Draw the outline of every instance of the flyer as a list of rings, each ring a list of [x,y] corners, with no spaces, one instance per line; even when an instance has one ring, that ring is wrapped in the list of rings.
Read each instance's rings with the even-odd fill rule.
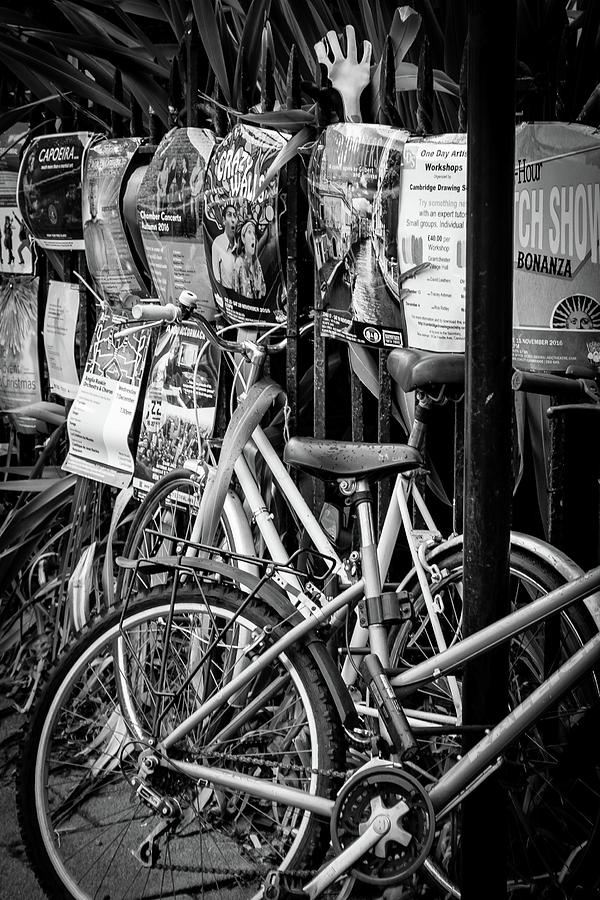
[[[140,138],[122,138],[97,142],[89,148],[84,161],[82,189],[82,206],[83,236],[88,269],[94,280],[98,292],[117,315],[134,305],[131,297],[147,297],[148,293],[142,275],[138,269],[128,242],[122,208],[122,198],[135,155],[144,141]]]
[[[0,276],[0,408],[1,412],[41,401],[41,389],[38,356],[38,300],[39,278],[24,276]],[[18,432],[25,433],[36,433],[36,420],[19,414],[11,416]]]
[[[42,248],[62,250],[84,250],[84,243],[82,225],[82,199],[81,195],[82,169],[85,153],[94,136],[86,132],[46,135],[32,139],[23,155],[19,171],[17,196],[20,213],[32,236]]]
[[[50,280],[48,288],[44,320],[43,338],[51,392],[68,399],[76,398],[79,385],[79,378],[75,360],[75,341],[80,299],[80,285]]]
[[[198,128],[176,128],[167,133],[160,143],[142,178],[137,197],[137,216],[146,257],[158,295],[163,302],[173,302],[183,290],[191,291],[198,296],[198,310],[210,319],[214,318],[215,306],[207,272],[202,224],[202,208],[207,164],[216,141],[213,132]]]
[[[398,288],[398,208],[403,150],[409,134],[396,128],[368,124],[341,124],[325,128],[312,153],[308,172],[311,232],[323,303],[322,332],[327,336],[379,347],[403,346],[404,323]]]
[[[533,371],[562,373],[570,365],[584,365],[600,371],[600,135],[592,127],[560,123],[521,124],[516,131],[514,250],[513,359],[515,367]]]
[[[22,275],[32,275],[34,264],[30,236],[26,225],[20,213],[17,201],[17,188],[20,156],[29,130],[27,123],[15,123],[12,127],[0,134],[0,272]]]
[[[421,138],[411,138],[404,150],[400,191],[398,226],[398,257],[407,345],[419,349],[443,352],[464,352],[465,346],[467,169],[466,134],[446,134]]]
[[[206,172],[204,196],[204,229],[209,278],[217,305],[228,321],[235,323],[248,320],[273,322],[286,320],[286,296],[279,243],[280,228],[278,203],[279,181],[275,177],[261,193],[257,194],[261,182],[277,155],[287,143],[288,138],[279,132],[238,124],[213,151]]]
[[[150,334],[147,329],[123,336],[118,335],[127,323],[125,319],[106,312],[98,320],[79,389],[71,407],[67,421],[70,449],[63,466],[63,470],[119,488],[129,486],[133,475],[134,463],[130,445],[132,427],[144,372]]]
[[[183,465],[187,459],[200,459],[202,441],[212,434],[215,418],[220,358],[220,351],[207,343],[204,334],[198,326],[191,322],[172,326],[165,331],[157,343],[152,361],[144,405],[136,459],[133,486],[140,493],[144,493],[164,474]]]

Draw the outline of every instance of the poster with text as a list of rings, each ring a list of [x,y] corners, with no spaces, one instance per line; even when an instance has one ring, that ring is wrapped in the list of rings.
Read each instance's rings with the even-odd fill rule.
[[[38,355],[38,299],[39,279],[25,276],[0,276],[0,409],[3,413],[14,408],[41,401],[41,391]],[[36,433],[36,421],[22,414],[14,414],[11,418],[20,433]]]
[[[75,360],[75,341],[80,299],[80,285],[56,281],[49,281],[43,328],[44,346],[50,386],[52,392],[67,399],[75,399],[79,386],[79,378]]]
[[[117,315],[131,308],[133,304],[131,297],[147,297],[148,293],[131,251],[126,234],[121,200],[125,187],[126,176],[130,171],[133,159],[143,140],[138,138],[122,138],[98,142],[89,148],[84,162],[82,192],[82,212],[83,230],[87,267],[94,280],[98,292]]]
[[[398,225],[398,258],[407,345],[419,349],[443,352],[464,352],[465,330],[467,180],[467,155],[466,134],[447,134],[422,138],[412,138],[405,147],[402,168]]]
[[[20,155],[30,127],[25,123],[16,123],[0,135],[0,272],[21,275],[32,275],[34,266],[29,232],[19,209],[17,201],[17,187]]]
[[[312,153],[308,174],[311,234],[321,289],[324,311],[322,321],[323,334],[349,341],[383,347],[402,347],[404,326],[398,288],[398,252],[397,241],[398,209],[403,149],[409,133],[391,127],[368,124],[344,124],[327,127],[321,135]]]
[[[215,143],[213,132],[198,128],[176,128],[167,133],[160,143],[144,174],[137,197],[137,214],[145,253],[159,297],[164,302],[173,302],[183,290],[190,290],[198,296],[198,310],[211,320],[215,315],[215,306],[207,271],[202,224],[202,211],[206,172],[208,161]]]
[[[235,323],[247,320],[274,322],[286,320],[286,302],[279,241],[280,228],[278,206],[279,179],[275,177],[261,193],[257,194],[260,184],[276,156],[287,143],[287,137],[275,131],[238,124],[214,150],[206,172],[204,200],[204,229],[209,277],[217,305],[229,322]]]
[[[86,151],[94,136],[86,132],[77,132],[42,136],[33,139],[23,155],[18,178],[18,203],[21,214],[33,237],[40,246],[47,249],[68,250],[84,250],[81,195],[82,165]]]
[[[559,123],[539,123],[519,126],[516,134],[514,252],[513,360],[515,367],[533,371],[563,372],[570,364],[588,365],[600,372],[600,134],[590,127]]]
[[[66,471],[102,482],[117,488],[128,486],[133,475],[134,463],[131,447],[133,437],[131,433],[145,367],[150,331],[144,330],[121,337],[119,333],[126,323],[123,318],[106,313],[101,316],[97,323],[80,386],[68,416],[69,451],[63,467]]]
[[[220,356],[220,352],[207,342],[203,333],[195,323],[185,323],[172,326],[165,331],[157,343],[151,365],[144,405],[135,465],[134,486],[141,493],[146,492],[154,482],[171,470],[180,468],[187,459],[200,459],[202,441],[212,434],[216,409]],[[204,348],[203,356],[199,359],[200,348]]]

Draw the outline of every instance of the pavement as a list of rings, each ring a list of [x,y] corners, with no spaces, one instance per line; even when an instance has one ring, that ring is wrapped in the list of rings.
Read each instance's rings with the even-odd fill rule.
[[[20,715],[4,700],[0,698],[0,900],[44,900],[45,896],[27,862],[17,823],[15,796],[15,771],[19,750],[18,735],[24,721],[24,716]]]

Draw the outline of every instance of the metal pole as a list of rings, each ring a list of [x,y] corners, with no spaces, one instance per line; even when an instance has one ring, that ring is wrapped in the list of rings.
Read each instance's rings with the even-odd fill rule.
[[[511,385],[514,131],[515,125],[516,1],[509,0],[500,7],[486,0],[468,0],[469,51],[468,62],[468,183],[466,348],[465,473],[464,508],[465,541],[464,628],[467,635],[509,612],[508,578],[511,480]],[[481,872],[485,872],[485,900],[506,898],[506,823],[503,794],[493,776],[462,803],[462,900],[481,900]],[[507,651],[502,649],[466,666],[463,684],[464,724],[496,723],[506,713],[508,670]],[[475,741],[467,736],[463,739],[465,750]]]

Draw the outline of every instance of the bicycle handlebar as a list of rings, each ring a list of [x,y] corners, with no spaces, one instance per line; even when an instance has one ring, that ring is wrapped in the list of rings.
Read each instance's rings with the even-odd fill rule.
[[[162,322],[166,324],[176,322],[180,317],[180,308],[171,302],[165,305],[145,303],[139,303],[133,306],[131,313],[133,319],[139,322],[158,323]]]
[[[543,373],[539,373],[518,370],[513,373],[511,384],[514,390],[522,391],[552,396],[556,395],[562,397],[574,399],[588,397],[598,397],[598,388],[593,380],[585,378],[577,378]]]
[[[171,324],[189,319],[193,319],[200,327],[208,341],[219,349],[227,352],[245,354],[274,355],[283,351],[287,345],[287,336],[277,343],[270,345],[260,344],[248,340],[239,342],[226,340],[219,335],[212,325],[202,314],[195,312],[194,307],[198,297],[190,291],[182,291],[178,299],[178,303],[168,303],[164,305],[151,303],[138,303],[132,309],[132,316],[137,322],[153,324],[158,323]],[[314,327],[312,322],[306,324],[299,329],[299,336]],[[249,322],[247,327],[252,327],[253,323]]]

